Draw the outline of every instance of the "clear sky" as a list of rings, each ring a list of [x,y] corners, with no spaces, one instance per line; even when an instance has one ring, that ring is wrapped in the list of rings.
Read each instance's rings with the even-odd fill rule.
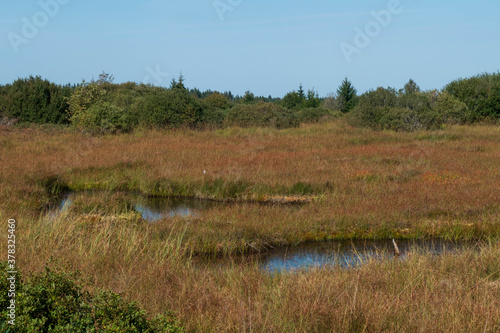
[[[452,79],[500,70],[500,0],[463,1],[437,0],[365,0],[351,1],[319,0],[300,1],[248,0],[152,0],[145,1],[107,0],[31,0],[3,1],[0,5],[0,84],[9,83],[19,77],[38,75],[58,83],[75,83],[96,78],[103,71],[113,74],[116,82],[134,81],[168,86],[171,79],[182,71],[188,87],[223,91],[228,90],[241,95],[248,89],[258,95],[282,96],[302,84],[305,89],[316,89],[322,97],[335,90],[346,75],[360,92],[379,86],[402,87],[411,77],[424,89],[440,89]]]

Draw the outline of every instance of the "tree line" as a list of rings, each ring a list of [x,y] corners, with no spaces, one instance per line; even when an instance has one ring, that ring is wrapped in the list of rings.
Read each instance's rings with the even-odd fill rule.
[[[401,89],[379,87],[359,95],[347,77],[340,84],[335,92],[321,99],[316,91],[310,89],[306,92],[301,83],[298,89],[287,93],[283,98],[256,96],[248,90],[243,96],[233,95],[230,91],[222,92],[187,88],[182,73],[178,79],[173,79],[169,87],[161,87],[131,82],[116,84],[112,75],[103,72],[98,79],[74,85],[59,85],[39,77],[20,78],[9,84],[0,86],[0,117],[2,122],[70,124],[79,130],[96,134],[128,131],[138,126],[165,128],[187,127],[192,128],[219,128],[229,126],[251,127],[255,126],[280,128],[295,127],[301,123],[325,121],[343,116],[353,126],[369,127],[379,130],[387,129],[405,131],[440,128],[445,124],[456,123],[463,124],[484,121],[498,122],[500,118],[500,73],[485,73],[470,78],[458,79],[448,84],[441,90],[422,91],[412,79]]]

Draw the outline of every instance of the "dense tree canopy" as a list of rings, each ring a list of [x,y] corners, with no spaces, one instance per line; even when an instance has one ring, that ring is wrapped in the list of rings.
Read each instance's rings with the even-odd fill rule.
[[[45,80],[38,76],[21,79],[0,87],[0,118],[36,123],[72,124],[75,128],[92,133],[109,133],[129,130],[137,126],[160,127],[164,128],[185,127],[259,126],[270,126],[280,128],[296,126],[301,122],[318,122],[336,117],[341,113],[345,113],[348,121],[354,126],[367,126],[378,129],[413,130],[439,127],[446,123],[467,123],[479,121],[500,119],[500,73],[484,74],[451,82],[441,91],[422,91],[415,81],[411,79],[400,89],[379,87],[359,95],[347,77],[343,80],[336,91],[325,99],[319,97],[318,93],[310,88],[306,93],[302,84],[295,90],[288,93],[282,98],[257,96],[249,90],[242,96],[234,95],[229,91],[221,92],[186,87],[182,72],[177,79],[173,79],[169,88],[130,82],[115,84],[113,76],[104,72],[97,79],[72,86],[62,86]]]

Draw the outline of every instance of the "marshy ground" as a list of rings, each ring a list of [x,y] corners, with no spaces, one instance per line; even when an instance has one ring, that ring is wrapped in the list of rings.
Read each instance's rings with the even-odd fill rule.
[[[108,287],[139,303],[152,314],[173,309],[189,331],[353,331],[498,332],[500,323],[500,128],[496,126],[454,126],[444,130],[412,133],[380,132],[351,128],[340,121],[285,130],[232,128],[216,131],[159,131],[137,130],[132,133],[112,136],[88,136],[59,128],[2,129],[0,140],[1,220],[18,219],[18,265],[28,272],[38,271],[53,256],[81,271],[99,287]],[[235,256],[318,241],[373,239],[436,239],[474,242],[474,248],[437,256],[413,250],[405,260],[367,260],[367,264],[346,270],[338,267],[326,267],[281,274],[270,274],[251,261],[220,266],[206,263],[207,258],[222,257],[231,262]],[[194,198],[231,203],[206,207],[202,214],[187,216],[172,215],[152,222],[144,219],[136,208],[134,195]],[[73,192],[72,202],[66,211],[55,216],[47,213],[68,190]]]

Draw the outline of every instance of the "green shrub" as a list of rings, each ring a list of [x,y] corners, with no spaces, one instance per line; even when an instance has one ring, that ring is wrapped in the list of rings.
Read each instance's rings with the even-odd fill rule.
[[[73,93],[69,99],[68,103],[69,105],[67,113],[68,113],[70,121],[72,117],[76,116],[78,118],[82,114],[86,112],[90,107],[102,99],[103,94],[104,95],[105,91],[98,86],[97,83],[87,83],[83,82]]]
[[[333,118],[337,118],[342,114],[338,111],[336,112],[328,109],[324,107],[319,107],[315,108],[307,108],[296,111],[295,115],[300,123],[318,123],[318,122]]]
[[[441,116],[444,123],[455,124],[463,124],[468,122],[472,120],[472,115],[470,110],[465,103],[462,102],[457,98],[450,94],[446,92],[441,92],[437,97],[436,101],[433,106],[433,109]]]
[[[303,93],[304,92],[300,93],[298,92],[294,91],[286,94],[279,103],[284,107],[290,109],[300,108],[303,104],[305,101],[305,97]]]
[[[369,127],[376,130],[379,130],[383,128],[381,121],[382,117],[386,114],[390,112],[391,108],[392,107],[386,106],[387,107],[379,106],[364,105],[361,103],[355,107],[346,117],[347,120],[350,125],[356,127]]]
[[[99,101],[90,106],[89,108],[73,114],[70,119],[72,125],[80,130],[96,134],[100,134],[113,133],[130,130],[133,126],[133,118],[130,113],[118,107],[107,102]]]
[[[308,90],[307,97],[307,99],[303,102],[303,106],[307,108],[316,108],[320,106],[321,104],[321,100],[319,97],[318,93],[313,90]]]
[[[201,124],[202,124],[207,127],[212,128],[221,128],[224,126],[226,119],[228,111],[217,108],[210,107],[204,109],[200,119]]]
[[[413,131],[438,128],[443,124],[442,117],[436,112],[429,109],[421,111],[413,110],[408,108],[394,107],[365,107],[357,105],[347,117],[349,124],[356,127],[369,127],[376,130]]]
[[[0,89],[0,116],[15,118],[21,122],[62,124],[67,123],[66,112],[68,106],[67,99],[71,94],[73,88],[60,86],[43,79],[39,76],[31,77],[24,79],[18,79],[11,84],[5,86]]]
[[[367,106],[374,107],[397,107],[397,92],[392,88],[387,88],[379,87],[375,90],[371,90],[367,92],[360,96],[359,103],[360,104],[365,107]]]
[[[444,118],[436,111],[432,109],[432,100],[430,94],[422,93],[416,87],[413,92],[406,92],[402,91],[398,94],[394,89],[390,89],[379,88],[374,91],[369,91],[361,96],[359,102],[353,110],[348,114],[347,119],[352,126],[361,127],[369,127],[378,130],[414,131],[428,129],[434,129],[442,126]]]
[[[420,110],[416,109],[398,107],[396,108],[389,108],[388,111],[383,114],[380,120],[379,129],[388,129],[398,131],[408,131],[408,132],[421,130],[434,129],[441,127],[442,123],[442,119],[438,113],[426,108]]]
[[[230,107],[228,99],[223,95],[216,91],[210,95],[206,97],[205,97],[204,101],[207,106],[212,108],[221,109],[227,109]]]
[[[51,263],[45,267],[44,271],[25,278],[18,273],[16,284],[16,310],[15,327],[5,323],[0,327],[5,333],[10,329],[14,332],[153,332],[184,332],[175,316],[170,312],[157,316],[153,319],[149,319],[144,311],[134,302],[128,302],[119,295],[110,291],[103,291],[93,294],[85,290],[86,285],[77,272],[68,272],[58,265]],[[10,300],[5,292],[8,288],[7,269],[5,262],[0,264],[1,274],[0,287],[4,292],[0,293],[0,314],[3,318],[7,318],[7,306]]]
[[[259,102],[255,104],[240,104],[233,107],[229,112],[227,118],[227,124],[231,126],[250,127],[271,127],[279,129],[286,128],[295,127],[299,125],[299,121],[292,111],[274,103]]]
[[[471,120],[476,121],[489,118],[500,119],[500,72],[491,74],[485,73],[469,78],[456,80],[448,84],[444,89],[448,93],[467,105],[471,113]]]
[[[418,113],[425,113],[431,109],[431,99],[429,95],[425,93],[415,92],[417,93],[408,93],[402,94],[397,97],[396,103],[397,107],[404,108],[416,111]]]
[[[201,104],[185,90],[181,89],[172,89],[158,92],[145,96],[144,100],[140,108],[139,121],[140,123],[148,126],[173,128],[183,126],[193,127],[199,125],[203,111]]]

